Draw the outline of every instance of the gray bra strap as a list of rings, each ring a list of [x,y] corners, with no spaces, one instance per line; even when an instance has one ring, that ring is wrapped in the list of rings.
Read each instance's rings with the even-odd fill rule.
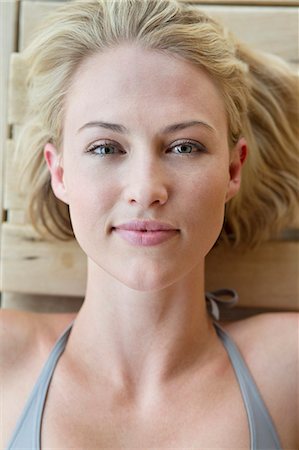
[[[214,322],[217,333],[226,348],[234,370],[239,383],[242,395],[245,405],[249,423],[251,443],[251,449],[262,450],[268,449],[275,450],[281,450],[282,448],[270,414],[263,400],[258,388],[248,367],[238,348],[234,342],[218,323]]]
[[[215,291],[209,291],[205,292],[205,297],[208,303],[208,309],[214,318],[217,322],[220,318],[219,305],[221,309],[223,305],[226,308],[230,308],[237,304],[239,297],[237,293],[234,289],[220,289]],[[227,297],[225,299],[221,297]]]
[[[40,450],[41,442],[41,430],[42,416],[44,408],[46,397],[50,383],[52,377],[56,366],[61,355],[64,351],[70,332],[74,322],[74,319],[67,327],[61,335],[56,344],[52,350],[48,359],[43,369],[37,384],[39,387],[38,399],[37,406],[37,410],[35,416],[35,436],[37,436],[38,442],[36,442],[36,448]]]

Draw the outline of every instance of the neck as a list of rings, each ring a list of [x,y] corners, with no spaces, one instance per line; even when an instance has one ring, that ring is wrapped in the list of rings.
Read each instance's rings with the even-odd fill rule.
[[[145,394],[168,384],[177,379],[184,373],[191,372],[205,365],[211,355],[211,345],[215,340],[216,334],[206,308],[203,278],[204,268],[197,266],[192,272],[172,285],[159,290],[143,292],[132,289],[117,281],[89,260],[88,269],[88,279],[85,301],[76,318],[66,349],[66,355],[71,359],[77,370],[85,371],[85,378],[92,380],[106,379],[112,389],[126,391],[137,397],[139,391]]]

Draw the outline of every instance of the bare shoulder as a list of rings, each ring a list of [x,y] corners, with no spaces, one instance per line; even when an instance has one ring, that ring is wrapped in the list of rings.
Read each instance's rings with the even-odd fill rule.
[[[277,382],[281,382],[281,388],[289,389],[294,393],[296,388],[296,384],[298,373],[298,345],[299,313],[295,312],[274,312],[261,314],[239,321],[224,324],[224,328],[236,342],[248,363],[260,374],[267,373],[271,373],[271,378],[267,380],[268,385]],[[286,373],[288,373],[288,383],[286,383]]]
[[[298,335],[299,313],[295,312],[274,312],[261,314],[242,320],[234,322],[225,323],[224,327],[228,332],[246,352],[248,357],[253,356],[256,358],[260,357],[268,362],[272,361],[273,365],[277,361],[277,370],[283,366],[296,363],[298,359]]]
[[[281,438],[284,448],[289,449],[298,448],[299,439],[297,427],[299,417],[297,398],[299,362],[298,342],[299,318],[299,312],[274,312],[261,314],[240,321],[222,324],[223,328],[229,333],[239,348],[267,406]]]
[[[33,338],[36,332],[36,322],[34,319],[34,314],[32,313],[15,310],[6,310],[0,309],[0,350],[2,365],[2,374],[5,375],[9,369],[15,367],[25,354],[25,352]]]
[[[27,360],[34,348],[37,354],[42,345],[46,345],[47,342],[51,343],[63,328],[64,325],[71,321],[73,315],[69,314],[48,314],[17,310],[12,310],[0,309],[0,342],[1,372],[3,377],[22,365],[24,360]]]
[[[223,322],[222,325],[231,335],[243,340],[249,340],[249,345],[255,337],[261,342],[261,345],[265,345],[268,342],[272,342],[273,351],[277,351],[280,349],[273,345],[274,341],[281,344],[286,343],[290,344],[290,340],[294,342],[298,332],[299,316],[299,312],[273,312],[269,313],[265,313],[256,315],[242,320],[231,322]],[[293,350],[297,346],[293,345]],[[286,352],[288,349],[284,349]]]
[[[24,311],[0,309],[0,359],[1,363],[0,378],[0,385],[4,394],[1,406],[5,413],[0,421],[0,435],[5,448],[23,409],[26,401],[55,342],[61,333],[77,314],[50,314],[30,312]]]

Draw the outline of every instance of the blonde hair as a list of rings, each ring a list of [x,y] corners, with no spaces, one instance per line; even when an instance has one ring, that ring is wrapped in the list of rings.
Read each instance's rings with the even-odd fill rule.
[[[67,205],[56,198],[51,188],[50,177],[43,155],[45,143],[51,142],[59,148],[62,140],[65,98],[77,68],[89,56],[125,42],[135,42],[146,48],[160,51],[179,56],[206,70],[218,84],[226,107],[228,122],[228,138],[230,148],[243,135],[249,144],[249,156],[244,168],[241,191],[227,205],[222,236],[235,244],[254,245],[273,236],[293,221],[298,190],[296,175],[298,160],[296,145],[298,130],[297,77],[280,58],[251,51],[245,44],[241,44],[225,27],[195,7],[173,0],[101,0],[85,1],[79,0],[66,3],[55,11],[37,31],[36,37],[22,55],[28,67],[28,111],[23,130],[17,148],[18,158],[23,157],[23,178],[28,194],[28,215],[35,228],[43,235],[47,232],[59,239],[70,239],[74,237]]]

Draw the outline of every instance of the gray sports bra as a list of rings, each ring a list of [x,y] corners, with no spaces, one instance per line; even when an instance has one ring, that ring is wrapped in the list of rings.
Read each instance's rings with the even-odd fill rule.
[[[208,309],[210,313],[214,318],[214,324],[217,334],[223,343],[227,351],[238,381],[245,406],[247,414],[250,432],[250,450],[263,450],[267,449],[276,450],[282,450],[279,439],[270,415],[251,374],[236,345],[230,337],[220,326],[216,321],[219,320],[219,308],[220,304],[230,307],[236,303],[238,299],[236,292],[232,290],[221,290],[213,292],[207,292],[206,295]],[[64,350],[74,322],[74,320],[60,336],[50,354],[45,364],[30,396],[18,421],[7,448],[7,450],[21,450],[19,449],[41,450],[41,428],[42,416],[47,393],[51,379],[57,363]],[[225,295],[232,295],[232,299],[228,301],[220,298]]]

